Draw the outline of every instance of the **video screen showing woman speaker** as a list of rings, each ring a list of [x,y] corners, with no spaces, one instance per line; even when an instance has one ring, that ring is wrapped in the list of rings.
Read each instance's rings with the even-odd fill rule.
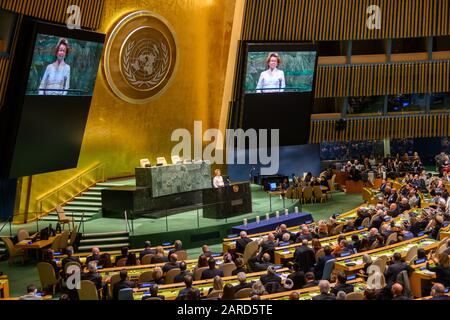
[[[316,60],[316,51],[289,51],[273,52],[262,51],[260,52],[249,52],[247,59],[247,68],[245,84],[245,93],[262,93],[285,92],[311,92],[313,89],[313,84]]]
[[[78,40],[69,38],[62,38],[54,35],[38,34],[36,39],[27,87],[26,95],[81,96],[92,96],[103,47],[102,43]]]

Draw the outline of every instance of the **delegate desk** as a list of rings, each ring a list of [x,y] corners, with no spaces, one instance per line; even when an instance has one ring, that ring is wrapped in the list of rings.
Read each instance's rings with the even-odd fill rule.
[[[144,265],[130,266],[120,267],[116,267],[101,269],[97,270],[102,277],[104,282],[109,282],[110,278],[115,274],[117,274],[124,269],[128,271],[128,275],[130,279],[137,281],[140,275],[145,272],[153,271],[157,267],[163,267],[167,262],[162,263]],[[186,260],[187,268],[188,271],[192,271],[197,264],[198,260],[196,258],[191,260]],[[223,261],[222,255],[213,257],[219,266]]]
[[[7,275],[4,275],[0,276],[0,298],[9,298],[9,283]]]
[[[114,265],[116,256],[120,256],[122,251],[118,250],[114,250],[116,251],[101,251],[100,254],[108,253],[110,256],[111,261]],[[76,253],[72,255],[75,256],[79,258],[81,263],[85,264],[87,257],[92,255],[92,253],[90,252],[85,252],[81,253]],[[59,264],[63,259],[67,257],[67,255],[55,252],[54,254],[56,262]],[[136,249],[129,249],[129,253],[135,253],[139,258],[139,253],[143,251],[145,249],[143,248],[138,248]],[[165,256],[167,256],[169,251],[169,250],[174,248],[174,245],[167,245],[162,247],[164,250]],[[151,249],[156,249],[156,247],[151,247]]]
[[[339,271],[343,271],[347,274],[351,274],[356,273],[360,270],[364,268],[364,263],[362,259],[362,255],[366,254],[370,255],[373,261],[377,258],[384,255],[390,259],[394,253],[400,253],[403,258],[405,257],[407,253],[412,247],[417,246],[418,249],[422,248],[427,251],[437,248],[439,244],[439,242],[433,239],[427,238],[427,236],[422,236],[391,245],[359,253],[344,257],[340,257],[336,259],[335,269]]]
[[[219,188],[208,188],[202,190],[203,210],[203,218],[221,219],[252,212],[252,202],[250,182],[241,182],[239,183],[234,183],[230,185]]]
[[[288,260],[292,260],[294,257],[295,250],[303,244],[300,243],[297,243],[285,246],[276,247],[274,253],[274,262],[277,264],[282,264]],[[322,246],[323,247],[327,245],[334,247],[338,243],[331,243],[344,235],[347,241],[350,241],[352,235],[357,235],[360,239],[368,235],[368,231],[365,227],[364,229],[354,231],[333,236],[320,239],[319,240]],[[310,243],[311,245],[311,240]]]
[[[30,250],[35,250],[37,259],[37,260],[41,259],[39,254],[41,249],[45,248],[53,244],[54,240],[55,240],[56,236],[53,237],[50,237],[46,240],[32,241],[27,239],[21,241],[16,244],[15,243],[15,248],[19,249]]]
[[[300,212],[298,213],[291,213],[287,215],[280,215],[278,218],[276,217],[269,218],[268,220],[264,219],[259,222],[260,223],[255,222],[249,223],[246,225],[240,225],[232,228],[232,232],[238,234],[242,231],[246,231],[248,234],[264,232],[268,232],[274,230],[279,224],[284,224],[288,227],[296,226],[304,224],[309,224],[314,221],[311,214],[307,213]]]
[[[419,298],[422,297],[422,283],[424,282],[428,282],[436,278],[436,276],[435,272],[429,271],[426,267],[426,262],[410,266],[414,269],[414,273],[413,271],[410,276],[410,280],[411,290],[415,298]],[[434,262],[430,261],[430,266],[434,266]]]
[[[184,282],[180,283],[176,283],[164,285],[159,285],[158,295],[164,295],[166,300],[175,300],[181,290],[185,288]],[[209,291],[213,286],[214,279],[209,279],[205,280],[198,280],[193,282],[193,287],[194,287],[200,290],[201,296],[202,298],[207,297]],[[133,294],[134,300],[141,300],[144,295],[149,295],[149,291],[148,287],[145,287],[134,290]],[[259,280],[260,276],[267,274],[267,271],[260,271],[262,272],[248,273],[246,278],[247,282]],[[239,281],[237,280],[237,276],[230,276],[228,277],[222,277],[224,284],[232,284],[233,286],[239,284]],[[281,268],[277,270],[277,274],[281,275],[283,281],[290,273],[289,269],[285,268],[281,269]]]
[[[224,237],[222,245],[223,249],[223,252],[233,252],[236,248],[236,240],[241,239],[239,238],[241,237],[236,234],[232,234],[225,238]],[[248,234],[248,237],[252,240],[258,240],[262,237],[267,235],[269,233],[267,232],[259,232],[261,233]],[[287,230],[291,231],[289,232],[297,233],[301,231],[299,226],[295,226],[293,227],[288,227]],[[269,231],[275,233],[276,229]],[[308,227],[314,225],[312,224],[307,224]]]
[[[446,238],[449,238],[450,240],[450,224],[445,225],[445,223],[442,228],[440,230],[440,240],[442,240]]]
[[[317,286],[313,287],[294,290],[277,293],[265,295],[261,296],[261,300],[288,300],[291,293],[295,292],[299,294],[299,300],[312,300],[313,297],[320,294],[320,288]],[[354,287],[354,292],[363,292],[366,288],[366,283],[360,277],[355,279],[347,281],[347,284],[352,284]],[[331,283],[330,286],[332,288],[337,284],[335,283]],[[241,300],[250,300],[251,298],[238,299]]]

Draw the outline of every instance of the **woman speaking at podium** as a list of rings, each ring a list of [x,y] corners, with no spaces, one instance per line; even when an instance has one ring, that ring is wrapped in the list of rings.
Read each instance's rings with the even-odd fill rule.
[[[224,183],[223,178],[221,175],[221,170],[219,169],[215,169],[214,174],[215,172],[215,177],[213,179],[213,184],[214,188],[219,188],[224,187]]]
[[[262,72],[259,79],[256,89],[258,93],[279,92],[283,92],[285,87],[285,81],[284,72],[276,67],[281,63],[281,59],[277,53],[270,53],[266,61],[268,68],[268,70]]]
[[[55,51],[55,55],[56,61],[48,65],[42,78],[39,88],[39,95],[67,95],[68,90],[70,86],[70,67],[65,61],[70,51],[68,43],[66,39],[60,39],[56,47]],[[50,90],[55,89],[57,90]]]

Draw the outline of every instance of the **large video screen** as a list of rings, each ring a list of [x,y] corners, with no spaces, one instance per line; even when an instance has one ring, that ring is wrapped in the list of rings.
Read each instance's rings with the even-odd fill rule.
[[[315,86],[315,73],[317,62],[317,46],[306,43],[281,42],[275,43],[255,43],[246,42],[244,53],[245,57],[241,93],[240,106],[242,111],[238,112],[240,119],[236,122],[244,129],[278,129],[280,136],[280,146],[307,144],[309,139],[310,121],[312,111]]]
[[[15,51],[4,107],[0,112],[0,145],[5,151],[0,158],[0,176],[13,178],[73,168],[77,167],[80,152],[102,53],[105,35],[87,30],[70,29],[63,25],[51,24],[25,16],[20,23],[17,35],[17,43],[21,44],[19,49]]]
[[[245,92],[248,93],[295,92],[312,92],[317,52],[313,51],[260,51],[258,52],[248,52],[245,83]]]
[[[103,43],[79,40],[77,39],[60,37],[53,35],[39,33],[36,38],[27,86],[26,95],[58,95],[81,96],[92,96],[98,69],[103,47]]]

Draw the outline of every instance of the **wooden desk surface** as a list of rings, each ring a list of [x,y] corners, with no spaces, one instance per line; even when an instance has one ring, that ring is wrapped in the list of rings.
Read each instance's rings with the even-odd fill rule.
[[[290,294],[295,292],[299,293],[299,300],[311,300],[313,296],[320,295],[320,290],[318,286],[315,287],[307,288],[304,289],[292,290],[284,292],[265,295],[261,296],[261,300],[287,300]],[[355,285],[355,292],[365,291],[366,286],[365,281],[361,278],[356,278],[358,279],[351,280],[346,283]],[[337,283],[333,283],[329,285],[332,289]],[[241,300],[251,300],[251,298],[238,299]]]
[[[49,239],[45,240],[40,240],[29,244],[29,240],[24,240],[15,244],[16,249],[17,248],[28,249],[41,249],[46,247],[52,244],[56,236],[54,237],[49,237]]]
[[[166,300],[174,300],[178,295],[180,290],[186,287],[184,283],[173,283],[175,284],[160,285],[159,287],[158,294],[166,296]],[[200,290],[202,297],[206,297],[210,288],[214,287],[213,286],[214,279],[210,279],[206,280],[200,280],[192,282],[194,287]],[[254,281],[259,279],[261,275],[267,274],[267,271],[262,271],[260,272],[248,273],[246,278],[248,282]],[[140,288],[134,290],[134,300],[141,300],[144,293],[148,291],[148,288]],[[232,276],[228,277],[224,277],[222,278],[224,285],[229,283],[233,285],[237,285],[239,281],[237,280],[237,276]],[[277,270],[277,273],[283,275],[283,277],[287,277],[290,272],[288,268],[284,268]]]
[[[363,254],[369,254],[373,259],[383,255],[386,255],[389,259],[394,253],[399,252],[404,257],[410,248],[416,245],[420,248],[422,248],[428,251],[437,247],[439,242],[433,239],[427,238],[427,236],[423,236],[421,237],[415,238],[405,241],[391,245],[355,254],[350,256],[344,257],[340,257],[336,259],[335,268],[337,270],[341,270],[349,274],[354,273],[364,268],[364,264],[362,258]],[[349,263],[356,264],[354,265],[346,265]]]
[[[144,272],[153,271],[155,267],[163,267],[167,262],[162,263],[143,265],[132,266],[116,267],[111,268],[99,269],[98,272],[104,277],[104,281],[108,281],[111,276],[118,273],[124,269],[128,271],[128,276],[132,279],[136,279]],[[193,259],[191,260],[185,260],[187,266],[187,270],[191,270],[197,265],[198,259]],[[223,261],[223,256],[213,257],[217,261]]]
[[[9,298],[9,281],[7,275],[3,275],[1,276],[0,277],[0,291],[2,294],[0,297],[3,298]]]
[[[294,254],[296,249],[302,245],[301,243],[296,243],[283,247],[276,247],[274,253],[274,262],[277,264],[282,264],[283,260],[290,260],[294,258]],[[354,231],[333,236],[319,239],[322,246],[323,247],[327,245],[334,246],[338,244],[330,242],[337,240],[337,238],[344,236],[348,240],[350,240],[352,235],[358,235],[360,238],[368,234],[368,228],[363,229]],[[312,241],[309,241],[310,245]]]
[[[119,250],[115,250],[113,251],[100,251],[100,254],[107,253],[110,255],[111,261],[113,263],[115,263],[115,260],[116,256],[121,255],[121,251]],[[86,263],[86,257],[91,256],[92,252],[84,252],[82,253],[76,253],[72,255],[78,257],[83,265]],[[175,247],[172,245],[170,246],[162,246],[164,250],[165,256],[167,256],[169,251]],[[61,255],[55,255],[55,259],[59,260],[59,265],[62,260],[63,259],[67,257],[67,255],[63,254],[59,254]],[[138,254],[145,249],[143,248],[139,248],[135,249],[129,249],[129,252],[132,252]],[[157,247],[152,247],[150,248],[154,249]]]

